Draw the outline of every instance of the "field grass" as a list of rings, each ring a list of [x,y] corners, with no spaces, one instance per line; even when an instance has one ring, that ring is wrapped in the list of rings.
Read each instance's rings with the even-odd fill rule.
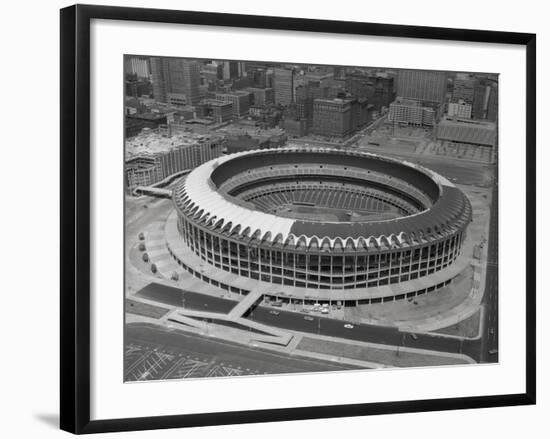
[[[383,220],[396,218],[401,216],[399,213],[391,211],[382,212],[376,211],[372,211],[361,209],[337,208],[325,206],[308,206],[300,205],[286,204],[280,206],[275,212],[275,214],[299,219],[306,219],[330,222],[335,222],[350,221],[349,213],[352,212],[357,216],[353,220]]]
[[[125,299],[125,308],[126,312],[142,316],[158,319],[165,315],[169,310],[166,308],[155,306],[141,302],[136,301],[131,299]]]

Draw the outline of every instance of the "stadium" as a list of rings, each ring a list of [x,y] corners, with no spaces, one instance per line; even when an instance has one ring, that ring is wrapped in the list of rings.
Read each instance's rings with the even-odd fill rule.
[[[286,148],[246,151],[211,160],[194,169],[174,191],[173,198],[176,209],[166,227],[166,240],[170,254],[179,265],[197,277],[217,287],[241,294],[260,289],[264,297],[291,303],[325,303],[351,306],[400,300],[437,291],[450,283],[465,267],[463,254],[468,243],[467,228],[472,218],[472,207],[462,191],[444,177],[416,164],[362,152],[315,148]]]

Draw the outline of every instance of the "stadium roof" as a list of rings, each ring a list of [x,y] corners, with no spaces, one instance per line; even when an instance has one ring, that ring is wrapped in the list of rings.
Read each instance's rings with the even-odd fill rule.
[[[332,249],[336,243],[366,248],[417,243],[439,238],[467,224],[471,218],[471,206],[464,194],[444,177],[418,165],[373,154],[320,148],[284,148],[247,151],[225,156],[208,162],[195,169],[174,193],[177,208],[196,223],[225,234],[271,242],[275,244],[302,244],[308,246],[315,240],[321,249],[327,242]],[[314,163],[332,162],[344,165],[348,163],[355,167],[365,166],[365,172],[372,169],[409,182],[427,194],[433,201],[431,208],[412,215],[394,219],[378,220],[327,222],[289,218],[260,211],[243,204],[231,201],[231,197],[219,192],[220,185],[233,175],[269,164],[292,163],[307,163],[307,159]]]

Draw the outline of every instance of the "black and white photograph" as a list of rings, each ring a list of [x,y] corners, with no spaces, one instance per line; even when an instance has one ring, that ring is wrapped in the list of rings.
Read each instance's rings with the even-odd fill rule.
[[[237,0],[93,0],[85,3],[31,1],[6,3],[3,22],[2,189],[2,438],[52,439],[81,435],[115,438],[192,439],[508,439],[547,437],[550,408],[548,289],[550,198],[549,110],[550,29],[544,3],[464,0],[448,7],[439,0],[376,2],[317,2]]]
[[[342,371],[432,367],[468,367],[499,362],[498,194],[499,72],[443,71],[360,65],[303,64],[268,61],[174,57],[125,53],[123,110],[124,130],[124,292],[124,382],[135,382]]]

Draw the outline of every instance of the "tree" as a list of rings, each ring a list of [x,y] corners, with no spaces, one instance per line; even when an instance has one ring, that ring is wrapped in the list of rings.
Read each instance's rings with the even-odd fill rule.
[[[153,273],[157,273],[158,269],[157,271],[157,266],[153,263],[151,266],[151,270]]]
[[[142,260],[145,262],[149,262],[149,257],[147,253],[143,253]]]
[[[140,232],[138,236],[139,240],[144,240],[145,237],[143,232]]]
[[[177,272],[174,271],[171,276],[171,279],[175,281],[178,281],[179,280],[179,276]]]
[[[140,243],[138,249],[139,247],[139,250],[143,252],[144,251],[146,250],[145,244],[144,243]]]

